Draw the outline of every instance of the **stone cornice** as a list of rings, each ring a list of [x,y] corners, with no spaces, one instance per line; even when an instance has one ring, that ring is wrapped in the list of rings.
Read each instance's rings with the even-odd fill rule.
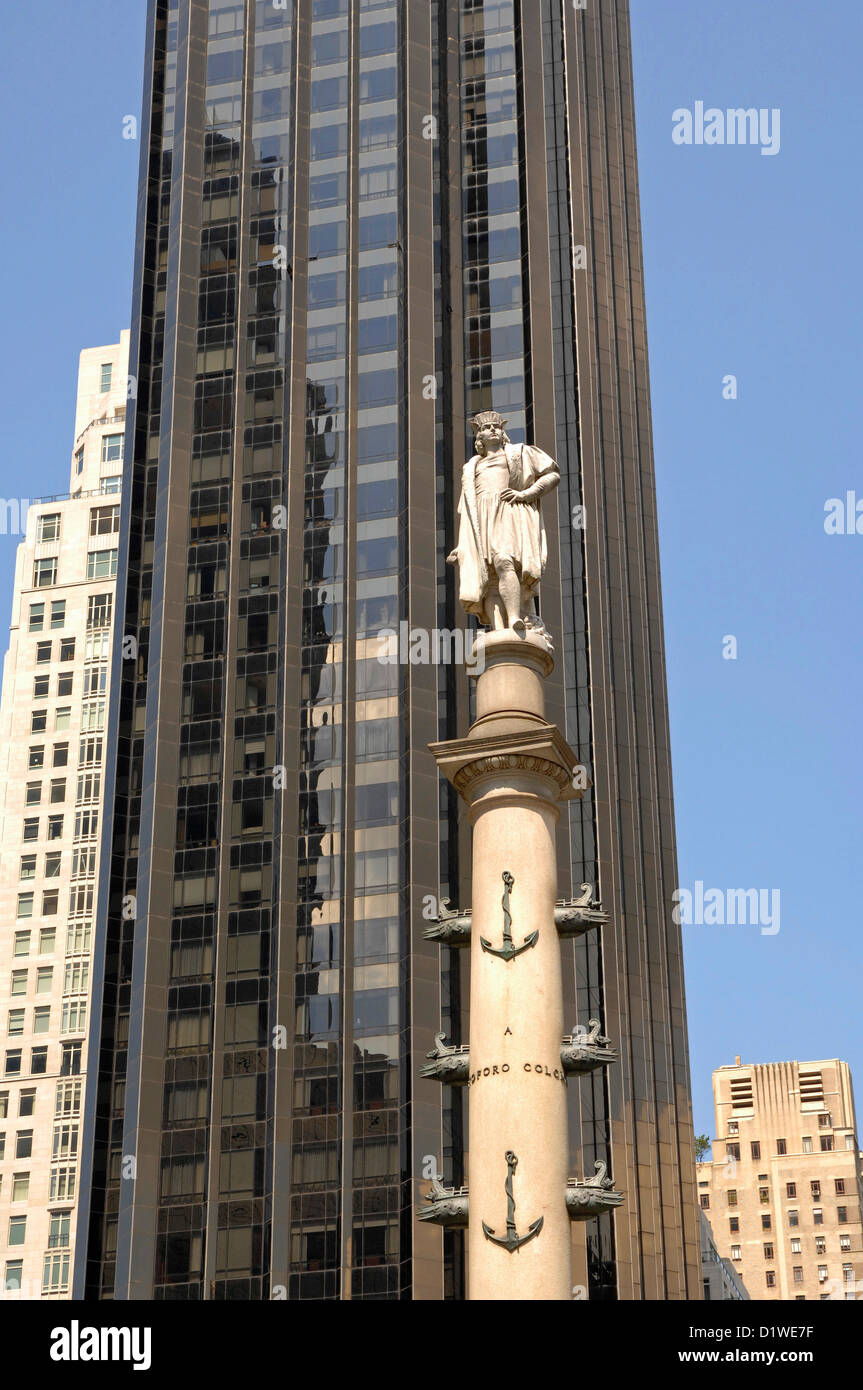
[[[578,799],[583,793],[573,786],[573,773],[578,764],[577,758],[556,726],[543,723],[539,729],[520,732],[474,737],[428,745],[440,770],[462,796],[469,801],[471,790],[480,780],[509,773],[546,778],[557,785],[559,800]]]

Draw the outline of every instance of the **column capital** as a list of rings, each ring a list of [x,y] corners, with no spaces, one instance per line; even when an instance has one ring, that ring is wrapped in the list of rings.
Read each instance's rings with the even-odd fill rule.
[[[544,724],[537,729],[520,732],[480,735],[428,745],[438,767],[463,798],[469,802],[473,800],[477,784],[487,778],[510,774],[534,776],[551,780],[557,787],[557,800],[581,799],[583,792],[572,784],[578,759],[556,726]]]

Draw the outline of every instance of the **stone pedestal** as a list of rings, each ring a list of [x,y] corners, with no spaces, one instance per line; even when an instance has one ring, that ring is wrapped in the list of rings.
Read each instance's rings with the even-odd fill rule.
[[[571,1238],[565,1196],[568,1168],[566,1079],[560,1058],[564,1030],[560,945],[553,915],[558,894],[555,831],[561,801],[581,794],[572,787],[577,759],[557,729],[545,721],[543,683],[553,667],[553,659],[539,634],[503,631],[483,635],[478,663],[476,720],[466,738],[431,746],[439,767],[466,801],[473,827],[469,1103],[469,1290],[471,1300],[568,1300],[571,1296]]]

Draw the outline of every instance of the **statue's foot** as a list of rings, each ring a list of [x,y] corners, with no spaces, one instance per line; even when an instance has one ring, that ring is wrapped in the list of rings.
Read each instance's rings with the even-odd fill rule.
[[[552,636],[546,627],[543,621],[538,617],[532,617],[527,619],[527,625],[531,632],[543,642],[550,653],[554,653],[554,648]]]

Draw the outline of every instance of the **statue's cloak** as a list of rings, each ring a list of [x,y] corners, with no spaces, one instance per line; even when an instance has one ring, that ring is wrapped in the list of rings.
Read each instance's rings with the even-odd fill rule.
[[[491,626],[492,618],[486,611],[485,600],[494,571],[490,571],[493,543],[481,521],[476,495],[476,472],[482,456],[474,455],[465,465],[462,477],[462,492],[458,508],[459,528],[456,550],[459,572],[459,599],[466,611],[475,614],[483,625]],[[547,563],[547,539],[538,498],[529,504],[502,504],[509,509],[508,530],[517,529],[517,544],[507,546],[517,551],[512,556],[523,584],[532,590],[539,583]],[[524,444],[506,444],[505,448],[510,474],[510,485],[514,491],[525,491],[548,472],[557,472],[556,462],[540,448]]]

